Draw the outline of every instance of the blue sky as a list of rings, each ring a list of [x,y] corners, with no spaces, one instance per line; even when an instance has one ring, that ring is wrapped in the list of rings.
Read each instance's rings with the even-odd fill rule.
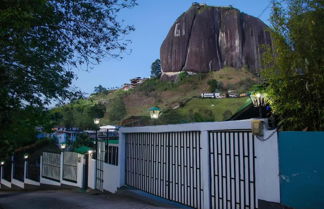
[[[74,80],[73,85],[78,88],[83,92],[88,93],[92,93],[95,86],[101,85],[107,88],[114,87],[119,87],[123,84],[128,82],[130,78],[139,77],[150,77],[150,67],[153,61],[159,57],[160,47],[170,28],[177,18],[190,7],[193,2],[205,3],[209,5],[218,6],[226,6],[231,5],[236,8],[247,14],[258,17],[269,25],[270,8],[267,8],[271,0],[138,0],[138,5],[134,8],[125,10],[120,13],[119,17],[124,20],[126,24],[133,25],[137,29],[125,38],[133,41],[128,47],[128,53],[123,54],[124,59],[105,58],[100,64],[92,66],[92,69],[88,71],[77,70],[76,72],[78,79]]]

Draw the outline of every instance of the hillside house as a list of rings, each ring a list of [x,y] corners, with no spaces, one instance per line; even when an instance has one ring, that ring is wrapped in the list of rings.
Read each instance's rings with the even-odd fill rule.
[[[82,132],[78,129],[80,128],[70,128],[60,127],[56,127],[52,129],[54,132],[53,134],[52,132],[52,137],[56,138],[57,139],[59,144],[65,144],[69,141],[70,142],[74,142],[76,139],[77,134],[81,133]]]
[[[137,78],[130,79],[130,83],[125,83],[122,88],[125,91],[129,91],[127,90],[132,89],[143,83],[146,79],[147,81],[147,78],[135,77]]]

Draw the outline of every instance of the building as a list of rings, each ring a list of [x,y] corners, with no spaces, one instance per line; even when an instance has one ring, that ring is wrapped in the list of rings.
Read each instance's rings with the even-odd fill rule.
[[[81,133],[80,129],[78,128],[70,128],[60,127],[56,127],[51,130],[55,131],[51,134],[53,138],[57,139],[58,144],[66,144],[68,142],[74,142],[76,140],[77,134]]]
[[[147,78],[135,77],[137,78],[130,79],[130,83],[125,83],[122,88],[125,91],[129,91],[127,90],[132,89],[143,83],[146,79],[147,81]]]

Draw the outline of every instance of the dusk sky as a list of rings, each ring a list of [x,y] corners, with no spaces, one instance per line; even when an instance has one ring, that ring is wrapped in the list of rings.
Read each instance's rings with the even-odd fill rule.
[[[124,59],[105,58],[100,64],[92,66],[92,70],[84,71],[77,70],[76,72],[78,79],[74,81],[73,85],[88,94],[93,92],[95,86],[101,85],[107,88],[114,87],[119,87],[125,83],[129,82],[129,79],[136,77],[150,77],[150,67],[153,61],[159,58],[160,47],[170,28],[177,18],[191,6],[193,2],[205,3],[214,6],[226,6],[231,5],[243,12],[253,16],[258,17],[267,24],[269,25],[270,5],[270,0],[138,0],[138,5],[134,8],[125,10],[120,13],[119,18],[124,19],[125,23],[130,25],[134,25],[137,30],[124,38],[133,41],[128,47],[128,53],[123,54]]]

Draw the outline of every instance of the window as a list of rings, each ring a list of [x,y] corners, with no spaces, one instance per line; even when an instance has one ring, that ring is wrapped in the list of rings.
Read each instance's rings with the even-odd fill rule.
[[[109,163],[107,164],[116,165],[117,167],[118,163],[118,146],[110,145],[108,145],[108,149],[107,149],[105,158],[105,162]]]

